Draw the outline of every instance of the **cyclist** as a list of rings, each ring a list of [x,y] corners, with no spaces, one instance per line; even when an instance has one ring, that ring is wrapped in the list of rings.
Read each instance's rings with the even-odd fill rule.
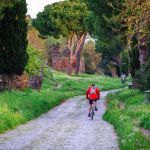
[[[91,117],[91,114],[90,113],[92,109],[92,104],[96,105],[95,106],[95,111],[98,111],[97,106],[97,100],[99,100],[100,96],[100,90],[94,85],[96,84],[92,84],[91,87],[88,88],[86,92],[86,97],[89,101],[89,112],[88,117]]]

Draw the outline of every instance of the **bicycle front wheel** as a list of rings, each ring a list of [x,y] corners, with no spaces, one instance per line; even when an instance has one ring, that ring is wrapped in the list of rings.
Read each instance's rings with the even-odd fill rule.
[[[94,112],[92,110],[91,117],[92,121],[94,117]]]

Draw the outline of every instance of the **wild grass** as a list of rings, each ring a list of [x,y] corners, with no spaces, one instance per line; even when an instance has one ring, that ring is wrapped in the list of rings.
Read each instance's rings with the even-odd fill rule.
[[[112,95],[112,94],[108,96],[108,109],[104,116],[104,119],[110,122],[114,127],[119,137],[120,149],[123,150],[149,150],[150,148],[150,141],[145,137],[144,136],[142,132],[140,132],[140,128],[143,127],[147,129],[150,129],[150,103],[149,105],[144,103],[144,94],[137,90],[124,90],[122,91],[117,93]]]
[[[120,80],[116,78],[111,78],[102,76],[94,75],[88,75],[82,74],[77,76],[73,75],[74,76],[68,76],[65,74],[57,72],[54,73],[54,78],[57,82],[58,86],[55,85],[57,84],[53,81],[48,79],[49,78],[44,78],[44,82],[43,83],[42,88],[39,92],[34,90],[28,89],[27,89],[23,91],[7,91],[0,93],[0,133],[2,133],[17,126],[37,117],[58,105],[63,101],[66,100],[71,97],[79,95],[84,95],[86,90],[92,83],[96,83],[98,87],[102,90],[107,90],[121,87]]]

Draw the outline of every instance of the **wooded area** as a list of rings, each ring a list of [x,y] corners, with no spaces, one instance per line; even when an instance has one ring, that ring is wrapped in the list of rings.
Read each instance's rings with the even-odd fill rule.
[[[65,63],[62,70],[66,67],[66,73],[71,76],[72,72],[78,75],[81,70],[85,70],[88,73],[94,73],[99,72],[111,76],[116,76],[120,77],[122,73],[129,75],[131,72],[133,87],[145,90],[150,88],[150,61],[149,57],[150,53],[150,44],[149,35],[150,26],[149,22],[150,18],[150,0],[134,0],[132,1],[128,0],[124,1],[120,0],[110,0],[106,1],[100,0],[70,0],[54,3],[45,7],[43,12],[40,12],[34,20],[28,15],[26,15],[27,9],[25,0],[8,1],[0,0],[0,72],[1,76],[7,76],[10,78],[15,75],[19,75],[26,74],[30,76],[37,75],[43,76],[44,71],[43,68],[48,67],[52,67],[51,65],[52,61],[55,62],[55,58],[52,58],[50,47],[59,43],[61,52],[56,53],[59,54],[66,53],[64,57],[59,59]],[[94,54],[88,46],[87,47],[89,37],[94,39],[90,41],[94,44]],[[89,56],[93,54],[93,58]],[[95,57],[95,61],[91,60]]]

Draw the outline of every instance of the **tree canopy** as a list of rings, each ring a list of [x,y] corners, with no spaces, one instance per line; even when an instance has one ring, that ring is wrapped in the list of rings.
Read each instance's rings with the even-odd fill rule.
[[[3,10],[7,7],[13,7],[14,5],[15,4],[20,1],[22,0],[0,0],[0,18],[1,20],[4,14]]]
[[[115,9],[115,7],[121,7],[121,0],[118,1],[112,0],[103,1],[105,0],[88,0],[87,3],[90,10],[91,11],[89,15],[86,20],[88,29],[91,35],[95,38],[97,39],[96,42],[96,50],[102,53],[102,59],[101,66],[105,69],[107,69],[108,64],[110,64],[114,59],[115,57],[115,64],[117,61],[117,67],[118,69],[119,61],[120,60],[116,61],[118,58],[120,53],[124,48],[123,42],[119,34],[115,32],[116,27],[117,25],[112,19],[113,15],[120,13],[118,9]]]
[[[51,5],[47,5],[42,13],[41,11],[37,16],[37,18],[33,20],[33,25],[39,30],[42,35],[49,35],[57,37],[63,36],[67,36],[72,32],[82,32],[86,31],[86,29],[84,25],[83,26],[84,19],[87,15],[87,7],[85,3],[84,2],[76,1],[65,1],[61,2],[58,2]]]

